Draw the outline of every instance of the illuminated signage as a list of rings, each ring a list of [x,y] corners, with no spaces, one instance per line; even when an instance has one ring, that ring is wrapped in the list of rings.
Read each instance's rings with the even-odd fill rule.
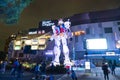
[[[114,56],[115,54],[115,52],[106,52],[106,55],[109,56]]]
[[[31,40],[25,40],[25,45],[31,45],[32,41],[31,43]]]
[[[38,34],[44,34],[45,32],[45,30],[38,30]]]
[[[16,41],[15,39],[14,44],[17,45],[21,45],[21,41],[20,40]]]
[[[21,46],[19,45],[15,45],[14,48],[14,50],[21,50]]]
[[[37,31],[30,31],[32,32],[28,32],[28,34],[37,34]]]
[[[47,21],[42,21],[42,26],[51,26],[55,24],[51,21],[49,20]]]
[[[85,31],[81,30],[82,31],[77,31],[72,34],[76,36],[77,36],[85,34]]]
[[[21,50],[21,41],[19,40],[14,40],[14,50]]]
[[[38,39],[32,39],[31,45],[32,44],[33,45],[38,44]]]
[[[39,48],[37,49],[42,50],[46,49],[46,45],[39,45]]]
[[[31,48],[31,50],[37,50],[38,49],[38,45],[32,45]]]
[[[29,31],[28,33],[29,35],[34,34],[44,34],[45,32],[45,30],[40,30],[36,31]]]
[[[47,55],[53,55],[53,51],[51,50],[49,50],[44,53]]]
[[[91,62],[87,61],[85,63],[85,69],[90,69],[90,63]]]
[[[46,39],[44,38],[40,38],[39,41],[39,45],[45,45],[46,43]]]
[[[102,38],[98,39],[87,39],[86,41],[87,49],[107,49],[107,40]],[[101,45],[101,43],[102,43],[102,44]],[[93,44],[94,44],[94,45],[93,46]]]
[[[28,36],[22,36],[21,39],[28,39]]]

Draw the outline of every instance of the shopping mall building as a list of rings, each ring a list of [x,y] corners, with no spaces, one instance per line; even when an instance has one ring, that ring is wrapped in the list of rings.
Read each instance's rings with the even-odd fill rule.
[[[114,59],[118,61],[120,60],[120,35],[120,8],[116,8],[118,9],[113,9],[101,11],[89,12],[84,13],[76,14],[70,17],[69,18],[70,19],[71,23],[71,31],[75,34],[73,37],[72,41],[68,40],[68,44],[70,51],[70,58],[73,59],[81,59],[86,57],[85,55],[86,53],[88,58],[93,60],[110,59]],[[33,50],[37,52],[33,52],[38,54],[42,53],[47,53],[46,54],[48,56],[51,54],[45,52],[51,51],[52,50],[54,45],[53,42],[49,42],[47,41],[48,37],[45,42],[43,39],[44,44],[41,45],[46,48],[42,49],[41,51],[40,44],[38,44],[40,41],[36,41],[40,39],[41,39],[40,36],[37,36],[37,39],[34,39],[33,42],[35,41],[39,42],[37,44],[35,43],[34,42],[32,46],[31,44],[31,48],[34,44]],[[36,30],[37,32],[33,31],[34,32],[30,31],[28,33],[30,34],[28,34],[29,36],[38,35],[38,31],[39,30],[45,30],[45,33],[47,33],[50,35],[52,34],[47,32],[50,32],[51,30],[51,25],[56,24],[57,20],[44,20],[39,23],[39,26],[37,30]],[[17,47],[18,50],[14,50],[13,52],[18,52],[25,54],[25,52],[23,51],[29,51],[29,50],[22,50],[22,52],[21,51],[22,48],[20,48],[20,51]],[[20,47],[22,42],[21,41],[19,45],[17,44],[15,45],[14,43],[14,48],[16,45],[19,46],[20,44]],[[85,31],[85,34],[81,34],[80,31]],[[68,18],[63,19],[65,20],[68,19]],[[79,33],[74,33],[77,32]],[[19,53],[18,56],[19,58]],[[24,41],[23,39],[22,41]],[[30,42],[29,40],[28,42]],[[30,49],[30,47],[28,48]],[[17,42],[17,39],[16,40]],[[38,47],[35,47],[36,46]],[[13,56],[14,58],[14,55]]]

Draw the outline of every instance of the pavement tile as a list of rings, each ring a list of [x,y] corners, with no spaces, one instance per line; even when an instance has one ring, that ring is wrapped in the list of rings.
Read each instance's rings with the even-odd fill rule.
[[[77,76],[78,80],[104,80],[104,77],[102,71],[100,67],[95,68],[91,69],[91,72],[88,73],[87,71],[87,73],[83,71],[75,71]],[[8,70],[5,74],[1,74],[0,72],[0,80],[16,80],[16,79],[15,77],[11,76],[9,71]],[[70,75],[69,77],[67,74],[60,74],[58,75],[52,75],[54,76],[54,80],[72,80]],[[117,68],[116,71],[116,75],[112,75],[110,72],[109,76],[109,80],[120,80],[120,68]],[[32,80],[33,74],[34,73],[27,72],[26,71],[21,79],[17,79],[17,80]]]

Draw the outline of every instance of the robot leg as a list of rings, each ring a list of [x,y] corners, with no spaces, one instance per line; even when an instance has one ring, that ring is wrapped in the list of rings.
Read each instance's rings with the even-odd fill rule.
[[[71,65],[71,64],[69,56],[69,50],[67,44],[66,38],[62,38],[63,51],[65,59],[64,61],[64,65]]]
[[[67,65],[65,66],[71,65],[70,59],[69,56],[69,51],[68,46],[65,46],[64,44],[63,48],[63,52],[65,57],[64,64],[65,65]]]
[[[60,50],[60,40],[56,39],[55,42],[54,50],[52,51],[54,51],[54,55],[55,57],[53,63],[55,66],[58,65],[60,65],[59,59],[61,51]]]

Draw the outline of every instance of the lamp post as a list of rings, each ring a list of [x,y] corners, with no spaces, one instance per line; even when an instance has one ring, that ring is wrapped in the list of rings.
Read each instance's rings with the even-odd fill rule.
[[[83,46],[85,50],[85,55],[86,61],[88,59],[88,55],[87,57],[88,53],[87,50],[86,39],[84,39],[83,42]]]
[[[73,50],[72,48],[73,52],[73,56],[72,54],[73,58],[74,61],[76,56],[75,51],[75,45],[76,47],[75,43],[79,40],[76,41],[77,38],[78,40],[78,36],[86,34],[85,33],[85,31],[81,30],[79,31],[73,32],[73,37],[74,35],[73,40]],[[75,37],[76,37],[76,38],[75,39]]]
[[[72,59],[75,60],[75,35],[72,39],[73,43],[72,44]]]
[[[75,47],[73,45],[73,60],[75,60]]]

